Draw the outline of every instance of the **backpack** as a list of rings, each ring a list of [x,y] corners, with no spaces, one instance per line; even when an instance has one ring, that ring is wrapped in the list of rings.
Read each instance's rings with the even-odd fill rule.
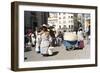
[[[84,41],[82,40],[78,42],[78,47],[80,48],[84,48]]]

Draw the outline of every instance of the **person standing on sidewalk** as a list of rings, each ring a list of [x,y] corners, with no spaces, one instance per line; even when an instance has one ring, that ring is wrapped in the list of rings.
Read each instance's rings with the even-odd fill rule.
[[[42,29],[38,29],[37,31],[37,28],[35,33],[36,35],[36,44],[35,51],[38,53],[40,53],[40,49],[41,39],[41,35],[39,34],[41,30]]]
[[[48,51],[50,43],[49,42],[49,33],[47,29],[47,26],[45,25],[42,26],[42,30],[39,34],[41,35],[41,40],[40,49],[40,53],[44,56],[48,56],[49,55]]]

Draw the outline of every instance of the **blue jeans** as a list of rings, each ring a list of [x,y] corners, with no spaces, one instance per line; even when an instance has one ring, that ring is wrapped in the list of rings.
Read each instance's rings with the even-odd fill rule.
[[[64,42],[63,42],[65,47],[70,48],[72,48],[77,42],[77,40],[73,41],[64,40]]]

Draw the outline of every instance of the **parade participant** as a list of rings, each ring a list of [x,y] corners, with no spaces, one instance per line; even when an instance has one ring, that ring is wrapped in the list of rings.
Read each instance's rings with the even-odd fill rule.
[[[35,33],[36,35],[36,44],[35,51],[38,53],[40,53],[40,47],[41,39],[41,35],[39,34],[41,30],[42,29],[38,29],[37,31],[37,28]]]
[[[56,43],[55,31],[52,29],[50,29],[49,32],[51,40],[49,41],[51,41],[50,44],[52,47],[55,47]]]
[[[77,35],[78,35],[78,39],[79,41],[85,39],[83,37],[83,33],[82,28],[80,28]]]
[[[75,45],[77,44],[78,35],[77,37],[76,31],[75,33],[71,32],[65,32],[64,35],[64,41],[63,42],[66,49],[67,50],[74,50],[75,49]]]
[[[32,47],[35,47],[35,44],[36,38],[34,33],[32,33],[31,36]]]
[[[84,40],[82,28],[80,28],[78,32],[78,47],[80,48],[84,48]]]
[[[24,45],[25,48],[24,51],[26,51],[30,50],[31,52],[32,48],[31,37],[31,35],[32,33],[30,29],[29,29],[27,33],[25,34],[24,38],[25,42],[24,40],[25,47]]]
[[[49,33],[47,29],[47,26],[45,24],[42,26],[42,30],[39,34],[41,35],[41,40],[40,49],[40,53],[44,56],[48,56],[49,55],[48,51],[50,43],[49,42]]]
[[[57,37],[57,45],[60,46],[63,40],[63,33],[62,35],[61,31],[59,31]]]

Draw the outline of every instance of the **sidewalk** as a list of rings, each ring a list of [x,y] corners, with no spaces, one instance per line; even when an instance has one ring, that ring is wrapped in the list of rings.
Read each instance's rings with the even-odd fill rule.
[[[25,52],[25,57],[26,57],[28,58],[24,60],[27,62],[28,61],[39,61],[52,60],[63,60],[68,59],[66,60],[73,59],[84,59],[89,58],[90,54],[90,49],[89,44],[86,43],[86,40],[85,43],[85,47],[82,49],[77,49],[69,51],[67,51],[63,45],[63,43],[60,47],[56,47],[53,49],[54,55],[52,56],[45,57],[40,54],[41,53],[37,53],[36,54],[35,49],[33,46],[32,51]]]

